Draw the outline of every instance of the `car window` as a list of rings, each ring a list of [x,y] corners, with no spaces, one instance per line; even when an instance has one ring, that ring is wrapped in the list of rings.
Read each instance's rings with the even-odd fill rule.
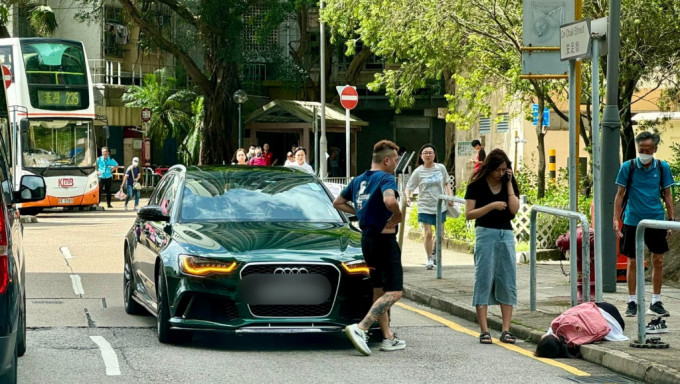
[[[178,175],[174,174],[171,178],[169,178],[167,186],[164,191],[160,199],[159,204],[164,214],[170,214],[175,203],[178,186],[180,181]]]
[[[149,201],[149,205],[159,205],[161,199],[164,193],[168,186],[168,184],[171,179],[173,175],[169,175],[166,177],[162,178],[160,182],[156,187]]]
[[[192,221],[215,220],[223,221],[312,222],[342,222],[342,218],[332,204],[331,198],[317,179],[309,175],[286,173],[271,173],[266,175],[258,171],[215,171],[188,174],[185,182],[180,217],[180,221]]]

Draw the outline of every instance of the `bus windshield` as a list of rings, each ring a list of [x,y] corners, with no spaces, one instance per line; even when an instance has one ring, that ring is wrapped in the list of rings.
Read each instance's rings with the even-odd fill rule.
[[[88,167],[94,167],[96,154],[92,122],[84,121],[70,121],[59,120],[55,121],[30,121],[30,125],[21,127],[22,156],[23,166],[31,168]]]
[[[22,52],[28,84],[51,84],[56,85],[60,84],[83,85],[87,85],[87,80],[86,63],[82,47],[75,44],[64,42],[44,42],[22,41]]]

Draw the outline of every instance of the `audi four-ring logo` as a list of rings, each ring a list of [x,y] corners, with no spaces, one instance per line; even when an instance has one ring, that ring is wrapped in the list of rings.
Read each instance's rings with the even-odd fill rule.
[[[297,267],[293,268],[286,267],[286,268],[281,267],[274,269],[274,274],[309,274],[309,271],[305,268],[304,267],[298,268]]]

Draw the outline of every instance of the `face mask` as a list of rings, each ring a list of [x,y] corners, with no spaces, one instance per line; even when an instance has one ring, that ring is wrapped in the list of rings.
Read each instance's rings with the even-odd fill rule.
[[[638,157],[641,163],[644,164],[648,164],[652,161],[653,157],[653,154],[638,154]]]

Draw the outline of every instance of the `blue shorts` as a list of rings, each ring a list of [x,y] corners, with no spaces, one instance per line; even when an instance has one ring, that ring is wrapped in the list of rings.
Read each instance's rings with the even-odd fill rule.
[[[436,215],[434,214],[418,213],[418,222],[421,223],[425,224],[436,225]],[[441,222],[444,223],[446,220],[446,211],[445,211],[443,212],[442,213],[442,218]]]

